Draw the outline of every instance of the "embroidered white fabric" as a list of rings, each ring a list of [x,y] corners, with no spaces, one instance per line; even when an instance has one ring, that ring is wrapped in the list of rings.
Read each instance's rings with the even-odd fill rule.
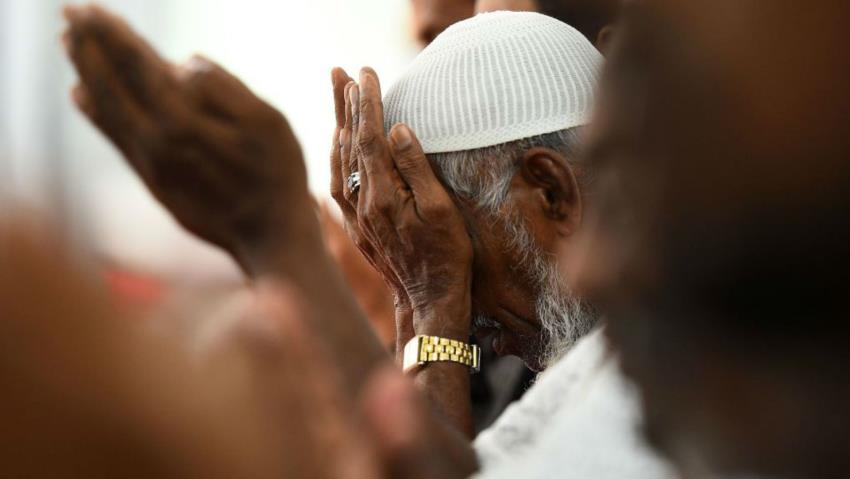
[[[616,358],[607,351],[602,331],[596,330],[581,340],[565,357],[542,374],[521,400],[509,407],[494,425],[480,434],[474,445],[483,469],[476,477],[484,479],[560,477],[582,479],[665,479],[677,477],[672,467],[647,446],[639,432],[640,416],[638,398],[633,386],[622,377]]]
[[[533,12],[494,12],[481,14],[450,26],[418,55],[404,74],[387,92],[384,98],[385,127],[388,131],[396,123],[405,123],[415,131],[426,154],[461,151],[491,146],[587,124],[590,115],[602,57],[592,44],[577,30],[558,20]]]

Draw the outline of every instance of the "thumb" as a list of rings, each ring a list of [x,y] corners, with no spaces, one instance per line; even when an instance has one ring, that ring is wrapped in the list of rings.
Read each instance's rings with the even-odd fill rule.
[[[435,187],[442,188],[416,136],[408,126],[403,124],[396,124],[390,132],[390,146],[394,163],[402,179],[413,191],[414,196],[426,195],[431,193]]]

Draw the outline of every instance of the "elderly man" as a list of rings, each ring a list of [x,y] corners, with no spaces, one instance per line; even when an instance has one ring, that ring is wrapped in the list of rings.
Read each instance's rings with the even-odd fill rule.
[[[519,354],[538,368],[552,361],[594,324],[586,306],[566,294],[548,255],[567,248],[581,221],[586,172],[572,164],[579,134],[575,128],[585,124],[600,55],[583,36],[568,26],[538,14],[489,14],[452,30],[461,36],[450,41],[488,52],[484,62],[457,56],[449,65],[443,50],[424,69],[439,86],[441,74],[473,68],[485,74],[474,77],[455,77],[454,91],[424,91],[425,81],[413,82],[410,90],[440,101],[434,137],[422,130],[423,145],[430,150],[437,143],[446,171],[473,163],[454,161],[453,145],[467,145],[479,154],[495,155],[491,169],[476,161],[472,172],[454,175],[459,194],[452,198],[437,179],[416,138],[406,126],[396,127],[387,143],[378,79],[369,69],[344,93],[348,79],[335,72],[340,147],[334,147],[336,197],[354,170],[361,174],[357,204],[348,203],[347,216],[405,207],[390,217],[405,224],[363,222],[361,244],[402,253],[390,264],[385,256],[368,255],[400,293],[400,310],[408,316],[400,336],[435,335],[442,352],[433,359],[453,359],[446,349],[453,347],[456,358],[474,366],[471,348],[466,343],[471,327],[472,297],[482,324],[499,327],[498,350]],[[283,279],[298,285],[310,330],[318,332],[324,347],[316,350],[341,375],[347,398],[360,394],[367,379],[386,361],[386,354],[353,301],[323,247],[297,144],[284,118],[223,69],[200,57],[179,68],[163,60],[123,22],[97,7],[68,9],[71,27],[64,40],[82,80],[73,97],[82,111],[113,141],[155,195],[187,229],[230,252],[250,277]],[[573,354],[530,392],[526,401],[477,448],[485,471],[495,472],[495,462],[536,449],[557,423],[570,440],[571,450],[550,457],[553,470],[582,463],[576,472],[594,477],[657,477],[660,466],[633,440],[627,404],[598,389],[593,397],[613,397],[602,410],[585,410],[571,427],[569,392],[578,400],[587,391],[570,388],[571,371],[591,372],[603,351],[596,333],[582,355]],[[431,399],[458,429],[468,432],[468,366],[448,361],[418,365],[417,380],[432,387]],[[446,468],[461,476],[477,467],[469,444],[434,416],[421,419],[430,426],[393,433],[398,438],[421,432]],[[474,112],[458,93],[470,91],[501,103]],[[585,450],[587,424],[597,424],[601,446]],[[453,133],[448,127],[465,117],[474,122]],[[501,68],[502,80],[487,75],[487,68]],[[477,174],[496,172],[489,187]],[[488,186],[489,197],[476,197],[478,185]],[[612,410],[616,412],[613,422],[598,422]],[[443,48],[438,45],[422,54],[424,59]],[[355,191],[350,187],[343,197],[350,202]],[[489,40],[501,48],[488,49]]]
[[[374,95],[374,74],[367,74],[369,82],[361,87],[350,81],[342,94],[347,112],[332,167],[338,175],[332,190],[348,220],[348,229],[373,263],[383,271],[402,305],[412,308],[412,323],[401,316],[405,332],[434,333],[465,341],[470,335],[474,315],[478,329],[495,329],[495,350],[518,356],[538,371],[559,357],[563,350],[594,327],[595,319],[590,309],[565,291],[550,255],[569,246],[569,239],[579,225],[582,211],[581,186],[588,173],[573,162],[577,157],[581,128],[586,125],[601,57],[584,38],[569,26],[535,13],[502,13],[484,14],[454,26],[438,38],[413,64],[385,98],[385,120],[380,102],[361,114],[358,108],[360,95]],[[421,147],[452,196],[445,195],[431,171],[406,172],[404,163],[388,164],[375,175],[368,174],[377,161],[370,145],[385,127],[404,122],[420,133]],[[438,223],[407,225],[381,221],[397,207],[394,189],[414,173],[429,189],[421,202],[445,209]],[[394,146],[415,147],[409,128],[402,126],[393,131]],[[554,98],[555,90],[542,90],[538,86],[559,81],[572,93],[572,98]],[[554,41],[563,48],[535,48]],[[416,235],[422,235],[428,244],[416,244]],[[364,118],[382,123],[361,125]],[[445,311],[424,311],[439,305]],[[347,77],[337,70],[337,79]],[[466,79],[468,88],[458,88]]]
[[[605,349],[598,332],[561,362],[562,355],[597,324],[594,310],[566,289],[556,257],[567,255],[582,223],[587,188],[593,177],[591,166],[578,163],[582,129],[587,123],[601,57],[587,39],[569,26],[540,14],[497,12],[456,24],[436,39],[380,103],[377,79],[371,71],[361,76],[361,86],[349,81],[340,70],[335,73],[339,109],[346,109],[332,166],[337,176],[333,191],[348,221],[347,226],[358,245],[394,287],[397,299],[399,339],[414,356],[403,363],[441,412],[463,430],[469,428],[468,359],[452,355],[471,347],[465,344],[472,331],[495,330],[494,348],[502,354],[516,354],[537,370],[559,363],[523,400],[476,440],[476,449],[486,468],[541,446],[541,438],[551,432],[550,420],[574,406],[583,418],[570,426],[577,437],[589,426],[612,436],[609,449],[602,443],[587,451],[575,445],[562,450],[562,457],[580,457],[596,477],[625,475],[655,477],[665,472],[643,449],[619,438],[629,437],[632,418],[627,414],[609,422],[602,410],[629,411],[629,397],[614,377],[600,382],[606,390],[593,390],[594,368],[605,368]],[[573,401],[588,392],[603,397],[598,410]],[[431,343],[455,345],[446,356],[436,354]],[[389,142],[383,141],[383,128],[391,129]]]

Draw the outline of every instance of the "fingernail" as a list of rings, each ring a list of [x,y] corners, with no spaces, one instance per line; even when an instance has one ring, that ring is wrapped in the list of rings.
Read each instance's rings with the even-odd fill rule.
[[[405,125],[398,125],[393,129],[392,134],[392,138],[397,150],[405,150],[409,148],[412,144],[412,137],[408,129]]]
[[[349,95],[350,95],[350,99],[352,108],[352,111],[355,115],[359,113],[359,88],[356,84],[351,87]]]
[[[371,76],[371,71],[372,70],[367,67],[362,67],[359,73],[360,75],[360,81],[363,82],[366,80],[366,77]]]

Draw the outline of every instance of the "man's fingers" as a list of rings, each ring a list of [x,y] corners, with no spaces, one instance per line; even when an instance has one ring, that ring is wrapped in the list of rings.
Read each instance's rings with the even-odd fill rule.
[[[336,127],[333,132],[332,147],[330,154],[330,192],[333,199],[342,207],[345,202],[344,195],[343,175],[342,173],[341,158],[342,156],[340,144],[340,137],[342,130],[340,127]]]
[[[442,190],[442,186],[436,176],[417,138],[410,128],[403,124],[398,124],[393,127],[390,134],[390,147],[395,167],[402,179],[410,188],[415,196],[431,195],[436,187]]]
[[[258,105],[261,101],[241,80],[216,63],[201,55],[194,55],[189,61],[177,68],[177,77],[184,92],[194,99],[198,106],[215,115],[229,119],[237,119],[245,117],[256,110]]]
[[[351,137],[351,150],[348,165],[350,172],[361,172],[361,181],[365,179],[360,167],[360,153],[358,144],[359,140],[360,118],[360,92],[359,85],[355,83],[349,89],[349,99],[348,103],[351,109],[351,121],[350,125]]]
[[[345,117],[344,126],[338,138],[340,145],[340,166],[342,174],[343,192],[345,206],[342,212],[346,213],[353,212],[356,205],[356,200],[352,201],[351,195],[352,193],[349,188],[348,180],[352,172],[352,141],[353,111],[351,100],[351,90],[355,86],[355,82],[351,81],[346,86],[344,90],[344,99]]]
[[[72,41],[84,37],[95,41],[101,49],[107,62],[113,70],[123,86],[143,108],[157,110],[166,107],[172,103],[172,95],[175,90],[175,84],[170,64],[161,58],[147,42],[134,32],[128,24],[121,18],[96,5],[70,6],[65,8],[65,15],[69,22]]]
[[[385,140],[383,108],[380,85],[377,76],[374,71],[365,67],[360,73],[360,103],[360,118],[356,144],[362,156],[361,163],[372,184],[392,185],[391,176],[393,172],[392,161],[388,153]]]
[[[121,86],[106,61],[99,47],[92,41],[85,39],[73,42],[69,53],[83,83],[71,93],[73,100],[99,129],[127,156],[132,144],[139,138],[145,136],[145,132],[150,125],[150,120]]]
[[[345,99],[344,94],[346,87],[352,80],[350,76],[341,68],[337,67],[332,70],[332,80],[335,105],[335,112],[337,127],[341,129],[344,125],[346,116],[345,111]]]
[[[350,114],[347,107],[347,91],[352,81],[348,75],[340,68],[335,68],[332,72],[332,78],[337,126],[332,140],[331,163],[331,195],[343,210],[350,207],[345,198],[345,184],[348,176],[344,173],[343,156],[347,162],[347,155],[343,154],[344,144],[349,143],[346,131],[347,118]]]
[[[88,94],[84,86],[78,84],[71,89],[71,97],[76,107],[90,119],[95,119],[95,112]]]
[[[394,227],[386,222],[386,218],[392,218],[399,206],[396,202],[396,191],[403,186],[396,174],[384,133],[381,91],[377,76],[371,69],[363,68],[360,77],[360,120],[358,136],[355,141],[361,174],[361,190],[358,205],[358,215],[362,229],[376,241],[386,235]]]

